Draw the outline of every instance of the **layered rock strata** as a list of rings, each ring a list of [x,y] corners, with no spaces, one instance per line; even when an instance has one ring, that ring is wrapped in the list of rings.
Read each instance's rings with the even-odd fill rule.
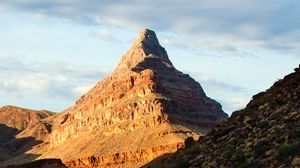
[[[95,158],[101,158],[98,164],[107,164],[104,158],[108,158],[109,164],[113,164],[115,156],[123,156],[125,161],[115,160],[117,164],[134,159],[136,160],[129,162],[146,162],[164,153],[173,152],[183,143],[184,139],[190,136],[197,137],[205,133],[219,121],[228,117],[222,110],[220,104],[206,96],[201,86],[188,75],[177,70],[170,61],[164,48],[160,46],[157,37],[153,31],[145,29],[139,35],[133,45],[122,58],[120,62],[112,74],[101,81],[87,93],[80,98],[73,107],[71,107],[55,118],[54,130],[51,135],[50,142],[50,150],[41,157],[57,157],[62,158],[66,161],[78,159],[78,154],[84,158],[94,157]],[[140,151],[148,151],[137,158],[133,151],[140,153]],[[153,152],[152,150],[158,148],[158,151]],[[67,163],[80,163],[71,161]],[[172,148],[168,148],[171,144]]]
[[[47,119],[51,125],[51,135],[43,141],[43,146],[30,150],[29,153],[34,153],[40,155],[38,159],[49,158],[59,158],[70,167],[105,167],[109,166],[116,167],[138,167],[157,157],[164,154],[173,152],[182,147],[184,140],[188,137],[192,137],[197,138],[204,134],[220,121],[227,118],[227,114],[223,112],[220,104],[206,95],[199,83],[194,80],[190,76],[179,71],[175,68],[169,59],[166,51],[160,44],[154,32],[145,28],[138,36],[132,46],[122,58],[120,62],[112,74],[96,84],[91,90],[82,96],[76,101],[75,105],[58,114]]]

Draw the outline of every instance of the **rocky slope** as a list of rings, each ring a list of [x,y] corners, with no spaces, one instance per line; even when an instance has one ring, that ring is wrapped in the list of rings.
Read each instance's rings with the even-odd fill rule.
[[[184,139],[191,136],[196,138],[205,133],[220,120],[227,118],[227,114],[222,111],[220,104],[206,96],[200,84],[187,75],[175,69],[168,57],[167,53],[163,47],[161,47],[155,34],[153,31],[146,29],[141,31],[133,45],[123,57],[113,73],[100,82],[93,88],[79,99],[76,104],[57,116],[53,121],[53,131],[50,138],[50,143],[49,150],[39,158],[47,158],[51,157],[62,158],[69,166],[74,167],[81,165],[97,167],[105,166],[127,165],[130,167],[136,167],[145,163],[162,154],[176,151],[178,148],[182,147]]]
[[[192,145],[183,150],[179,150],[176,154],[160,160],[158,159],[144,167],[203,167],[208,168],[219,167],[234,168],[238,167],[245,168],[282,167],[280,168],[300,167],[300,66],[292,73],[278,81],[269,89],[254,96],[245,109],[234,112],[227,122],[222,123],[206,136],[200,139],[198,143],[191,143]]]
[[[31,110],[23,108],[12,106],[4,106],[0,108],[0,166],[4,161],[9,164],[9,160],[16,158],[23,160],[19,155],[25,156],[24,153],[29,150],[33,147],[43,142],[47,137],[51,131],[51,123],[45,120],[48,118],[54,114],[54,113],[47,111],[43,111]],[[15,161],[10,162],[14,163]]]

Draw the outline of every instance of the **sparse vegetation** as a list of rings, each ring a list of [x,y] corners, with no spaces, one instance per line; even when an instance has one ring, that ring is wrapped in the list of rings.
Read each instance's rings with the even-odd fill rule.
[[[290,157],[293,157],[297,155],[300,155],[300,142],[298,141],[291,143],[286,143],[286,142],[280,145],[278,149],[278,158],[280,161],[284,161]]]

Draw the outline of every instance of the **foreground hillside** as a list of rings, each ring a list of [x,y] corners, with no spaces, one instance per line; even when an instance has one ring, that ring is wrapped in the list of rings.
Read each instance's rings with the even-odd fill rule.
[[[189,141],[189,145],[185,149],[177,151],[174,155],[161,157],[161,158],[153,161],[144,167],[198,167],[209,168],[222,167],[235,168],[239,167],[244,168],[282,167],[286,168],[295,167],[300,167],[300,71],[300,67],[295,69],[295,72],[284,77],[284,79],[278,81],[269,89],[254,96],[245,109],[234,112],[227,122],[222,123],[205,137],[199,139],[199,142]]]

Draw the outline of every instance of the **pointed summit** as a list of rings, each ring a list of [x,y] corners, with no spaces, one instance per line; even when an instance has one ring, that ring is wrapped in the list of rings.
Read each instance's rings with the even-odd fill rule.
[[[168,57],[166,50],[160,45],[155,33],[155,32],[149,29],[144,29],[139,32],[138,36],[132,46],[126,53],[122,58],[120,62],[115,70],[115,72],[122,72],[135,69],[135,67],[142,63],[144,67],[142,68],[153,68],[153,61],[154,61],[156,65],[155,66],[161,67],[163,66],[173,68],[173,66],[171,62]]]
[[[220,104],[212,99],[207,97],[200,84],[193,80],[190,76],[175,69],[169,59],[167,53],[163,47],[161,47],[154,32],[146,28],[140,32],[137,38],[132,46],[122,58],[114,73],[99,82],[88,92],[79,98],[73,106],[67,109],[53,118],[50,136],[42,151],[48,151],[38,158],[60,158],[65,162],[68,167],[139,167],[153,159],[164,154],[173,152],[184,145],[185,138],[193,136],[197,140],[199,136],[204,134],[219,121],[228,117],[223,111]]]
[[[147,29],[143,29],[139,32],[138,37],[137,37],[135,42],[136,44],[141,43],[145,45],[150,45],[154,46],[159,47],[159,42],[156,35],[154,31],[146,28]]]

